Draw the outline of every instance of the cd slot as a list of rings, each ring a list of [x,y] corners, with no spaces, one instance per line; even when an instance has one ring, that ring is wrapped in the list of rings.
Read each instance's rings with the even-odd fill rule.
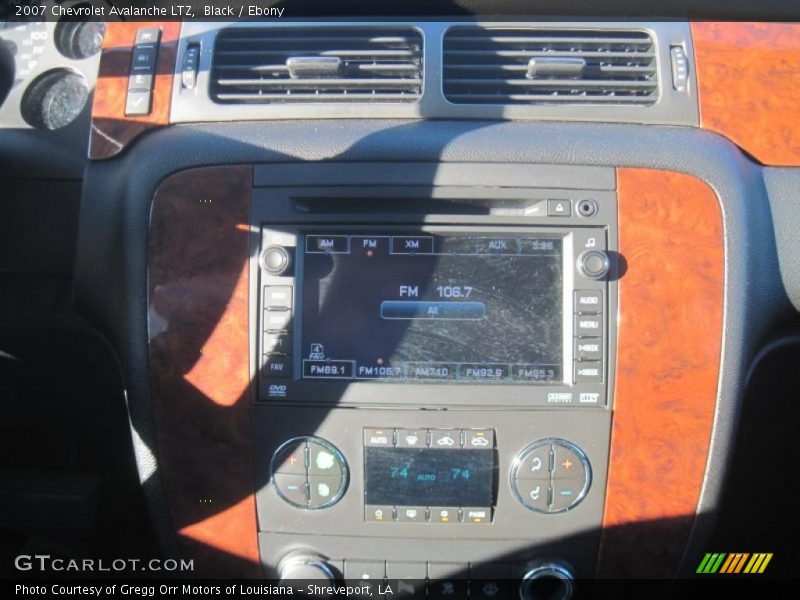
[[[309,214],[367,214],[376,213],[385,214],[389,212],[395,214],[489,215],[520,216],[529,215],[544,200],[518,199],[484,199],[448,198],[419,198],[382,196],[365,198],[351,197],[296,197],[291,200],[293,212]]]

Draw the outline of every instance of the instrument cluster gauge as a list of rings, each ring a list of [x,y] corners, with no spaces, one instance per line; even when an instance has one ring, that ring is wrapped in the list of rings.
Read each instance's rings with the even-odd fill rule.
[[[64,19],[57,21],[36,21],[42,10],[50,6],[51,2],[19,1],[5,7],[6,13],[16,14],[17,6],[26,7],[30,12],[23,21],[7,21],[0,24],[0,128],[31,128],[49,131],[65,128],[87,112],[87,105],[96,81],[105,26],[103,22],[77,21]]]

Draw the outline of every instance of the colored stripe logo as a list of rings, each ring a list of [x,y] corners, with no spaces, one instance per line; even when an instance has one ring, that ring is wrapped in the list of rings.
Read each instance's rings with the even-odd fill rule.
[[[699,574],[759,574],[764,573],[767,566],[773,557],[773,553],[706,553],[696,571]]]

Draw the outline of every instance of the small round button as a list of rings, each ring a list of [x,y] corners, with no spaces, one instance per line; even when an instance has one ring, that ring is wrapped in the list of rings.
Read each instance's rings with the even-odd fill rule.
[[[610,264],[608,256],[605,252],[592,250],[593,251],[587,251],[581,254],[578,260],[578,265],[581,272],[587,277],[598,280],[604,278],[608,273],[610,268]]]
[[[348,482],[348,469],[346,460],[340,451],[330,442],[318,437],[298,437],[285,441],[273,454],[270,465],[270,477],[277,494],[286,502],[298,508],[309,509],[321,509],[329,507],[338,502],[344,495]]]
[[[271,274],[276,275],[280,275],[286,273],[290,267],[291,261],[290,255],[284,247],[275,245],[267,247],[262,253],[261,258],[262,267]]]

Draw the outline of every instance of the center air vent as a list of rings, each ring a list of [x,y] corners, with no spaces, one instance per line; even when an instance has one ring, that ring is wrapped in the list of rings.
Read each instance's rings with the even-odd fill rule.
[[[216,39],[210,82],[210,96],[216,103],[226,104],[334,103],[411,102],[419,99],[422,88],[422,36],[417,30],[405,28],[377,28],[284,27],[278,28],[232,28],[221,31]]]
[[[657,64],[655,46],[650,35],[643,31],[615,30],[592,31],[572,29],[492,28],[460,27],[449,30],[444,40],[444,94],[449,101],[458,104],[602,104],[647,105],[655,103],[658,98]]]

